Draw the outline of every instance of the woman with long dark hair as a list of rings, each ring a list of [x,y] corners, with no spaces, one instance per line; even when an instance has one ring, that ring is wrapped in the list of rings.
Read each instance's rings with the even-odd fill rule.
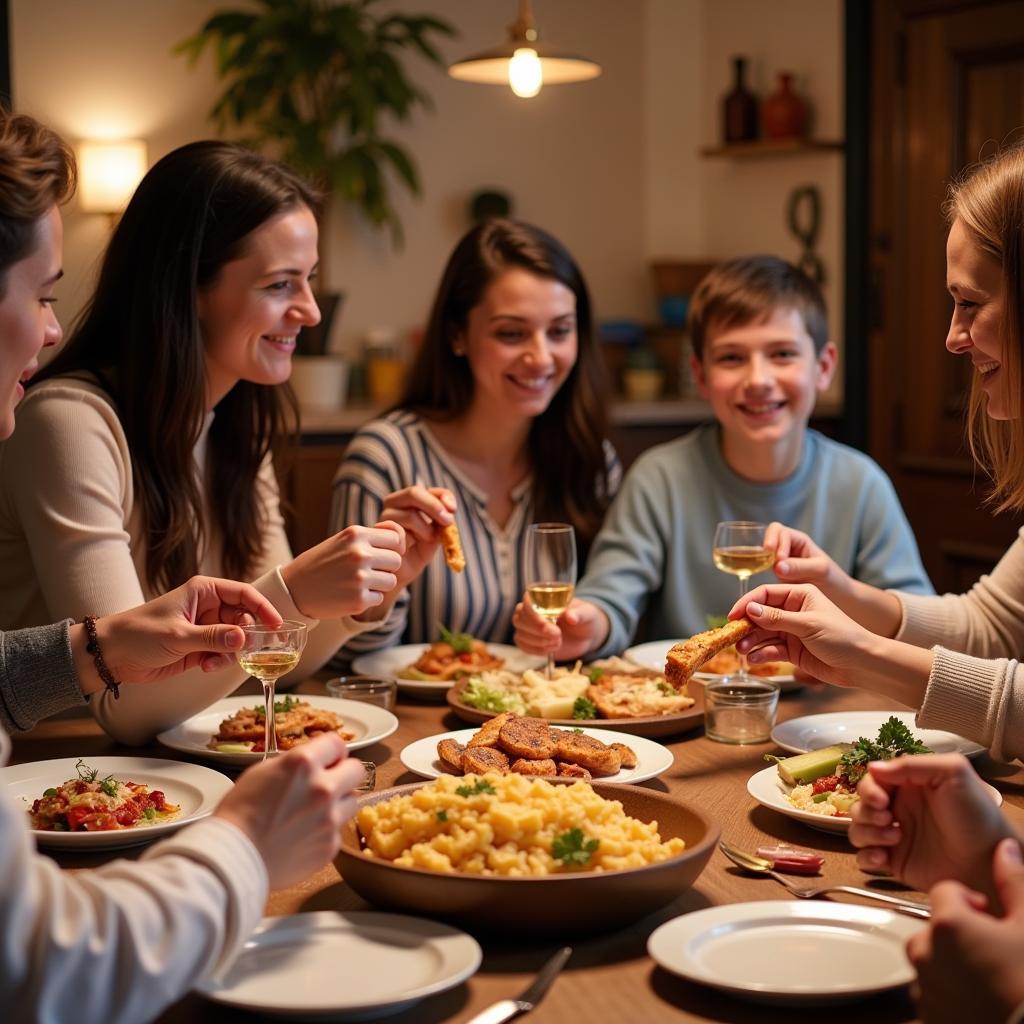
[[[438,623],[492,642],[509,640],[511,614],[524,588],[520,554],[527,525],[541,520],[571,522],[583,546],[594,538],[621,473],[606,435],[607,401],[603,365],[593,333],[590,297],[581,272],[566,248],[546,231],[521,222],[496,218],[471,229],[456,246],[444,271],[421,346],[410,369],[405,394],[392,412],[358,431],[335,478],[333,528],[386,516],[406,529],[408,546],[395,590],[369,614],[381,620],[379,627],[353,638],[346,649],[354,654],[400,642],[430,642],[438,639]],[[443,526],[457,522],[466,558],[466,571],[454,576],[435,555]]]
[[[207,141],[183,146],[161,159],[144,178],[114,232],[93,297],[63,351],[33,380],[20,412],[20,430],[0,451],[0,629],[123,610],[202,572],[252,581],[285,617],[307,621],[312,631],[297,677],[311,673],[362,625],[350,617],[381,601],[401,564],[402,529],[391,524],[349,528],[293,559],[285,537],[271,455],[288,426],[295,404],[286,385],[298,330],[320,320],[310,286],[317,264],[316,195],[293,173],[236,144]],[[213,675],[186,674],[173,686],[127,692],[116,702],[105,696],[92,703],[99,722],[118,740],[136,744],[196,712],[235,688],[245,674],[235,666]]]

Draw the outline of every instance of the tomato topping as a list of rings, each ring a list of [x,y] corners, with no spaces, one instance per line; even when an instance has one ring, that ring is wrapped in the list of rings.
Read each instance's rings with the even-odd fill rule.
[[[814,781],[812,791],[813,795],[826,792],[834,792],[839,786],[841,781],[838,775],[831,775],[820,777]]]

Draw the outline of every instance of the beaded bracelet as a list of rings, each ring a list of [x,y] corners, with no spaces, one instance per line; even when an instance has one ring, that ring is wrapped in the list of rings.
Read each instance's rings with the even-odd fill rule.
[[[114,699],[119,699],[119,688],[121,683],[115,680],[103,657],[97,635],[95,616],[84,616],[83,623],[87,637],[86,651],[93,657],[96,670],[107,690],[113,693]]]

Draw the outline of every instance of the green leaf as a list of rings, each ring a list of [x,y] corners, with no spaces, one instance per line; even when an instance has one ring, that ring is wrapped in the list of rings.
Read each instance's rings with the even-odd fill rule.
[[[436,812],[437,821],[442,822],[447,822],[448,818],[447,809],[438,809]]]
[[[572,713],[572,718],[578,720],[588,720],[597,718],[597,708],[594,702],[583,696],[580,696],[574,701]]]
[[[474,637],[470,634],[462,632],[453,632],[449,630],[443,625],[439,623],[438,626],[442,640],[450,645],[457,654],[470,653],[473,648]]]
[[[456,788],[456,794],[467,798],[476,795],[485,793],[495,795],[496,791],[490,781],[485,778],[478,778],[474,785],[467,784]]]
[[[417,172],[415,167],[405,151],[396,145],[381,141],[379,145],[380,149],[388,158],[396,170],[414,194],[419,194],[421,190]]]
[[[602,676],[605,670],[599,667],[592,667],[587,673],[588,678],[592,684],[597,682]]]
[[[595,838],[584,841],[584,834],[580,828],[573,828],[555,837],[552,844],[552,854],[554,858],[570,866],[582,866],[587,864],[599,847],[600,841]]]

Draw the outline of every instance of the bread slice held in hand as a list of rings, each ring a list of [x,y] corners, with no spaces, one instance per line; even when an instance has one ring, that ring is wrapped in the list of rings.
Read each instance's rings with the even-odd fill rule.
[[[746,617],[727,622],[724,626],[699,633],[674,645],[667,654],[665,669],[665,676],[668,683],[678,690],[686,686],[691,676],[718,653],[731,646],[754,630],[754,625]]]
[[[441,538],[446,563],[451,570],[457,573],[463,572],[466,564],[458,528],[454,522],[442,529]]]

